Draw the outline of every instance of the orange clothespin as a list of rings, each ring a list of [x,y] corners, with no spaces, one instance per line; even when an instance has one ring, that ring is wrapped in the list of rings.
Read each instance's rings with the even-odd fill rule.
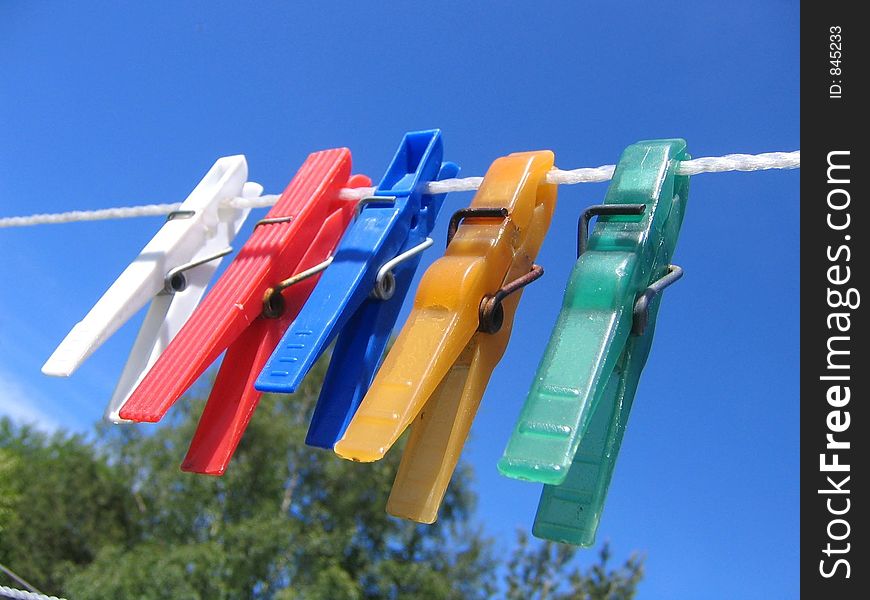
[[[507,345],[522,287],[544,274],[542,268],[533,264],[555,211],[556,185],[544,184],[544,178],[555,162],[552,151],[514,153],[493,162],[470,207],[459,211],[451,218],[446,254],[429,267],[420,284],[410,316],[342,439],[335,446],[335,452],[346,459],[368,462],[380,459],[413,421],[412,432],[402,458],[387,507],[389,514],[424,523],[434,522],[486,386]]]

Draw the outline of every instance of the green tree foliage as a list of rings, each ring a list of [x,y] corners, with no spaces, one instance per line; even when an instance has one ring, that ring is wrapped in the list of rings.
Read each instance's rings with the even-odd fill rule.
[[[571,564],[578,551],[577,547],[551,543],[530,545],[526,534],[520,530],[516,547],[508,563],[507,588],[507,600],[625,600],[634,598],[637,587],[643,576],[643,559],[635,554],[619,567],[613,570],[608,566],[611,556],[608,543],[603,544],[598,555],[598,561],[586,570]]]
[[[136,536],[136,523],[131,519],[130,498],[123,476],[98,456],[93,446],[79,436],[56,435],[49,437],[28,428],[14,430],[7,419],[0,422],[0,547],[0,561],[28,579],[25,573],[37,575],[32,582],[48,590],[60,590],[67,578],[95,559],[102,547]]]
[[[8,529],[9,524],[14,517],[14,509],[18,503],[20,498],[17,485],[18,463],[18,456],[11,451],[1,446],[0,447],[0,541],[3,537],[4,530]],[[8,427],[8,422],[2,422],[0,427]]]
[[[339,460],[328,452],[304,446],[303,440],[321,379],[314,374],[296,395],[264,397],[225,477],[210,477],[185,473],[177,468],[194,432],[203,401],[181,400],[165,424],[157,428],[100,426],[94,439],[64,434],[47,435],[0,420],[0,561],[47,593],[62,594],[72,599],[224,599],[329,600],[383,598],[468,599],[497,597],[617,600],[633,598],[642,565],[633,558],[621,570],[607,571],[603,562],[586,572],[570,565],[574,550],[552,544],[531,545],[523,535],[509,564],[507,581],[498,582],[499,562],[493,558],[491,543],[473,519],[474,501],[470,468],[460,465],[435,526],[421,526],[385,516],[384,507],[401,452],[396,450],[377,463],[361,465]]]

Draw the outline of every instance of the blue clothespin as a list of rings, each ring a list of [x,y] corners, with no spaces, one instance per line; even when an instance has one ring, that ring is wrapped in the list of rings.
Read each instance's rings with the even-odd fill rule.
[[[373,380],[420,259],[420,253],[433,244],[430,235],[445,195],[423,195],[423,185],[430,181],[456,177],[460,167],[450,162],[442,163],[443,147],[440,129],[406,133],[374,196],[360,200],[357,220],[351,225],[339,245],[332,263],[324,273],[305,306],[288,330],[256,381],[255,388],[264,392],[293,393],[318,358],[337,335],[336,343],[306,439],[308,445],[331,449],[341,437]]]

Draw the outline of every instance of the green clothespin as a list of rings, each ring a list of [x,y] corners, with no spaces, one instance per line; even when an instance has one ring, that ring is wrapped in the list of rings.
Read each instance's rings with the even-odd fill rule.
[[[620,159],[603,205],[590,207],[581,217],[578,229],[578,259],[568,284],[560,315],[518,422],[498,467],[504,476],[545,483],[533,530],[536,537],[585,546],[593,542],[636,388],[651,345],[661,291],[682,275],[682,270],[670,264],[683,218],[688,192],[688,177],[676,175],[677,161],[688,159],[685,140],[642,141],[627,148]],[[588,222],[595,215],[599,220],[587,242]]]

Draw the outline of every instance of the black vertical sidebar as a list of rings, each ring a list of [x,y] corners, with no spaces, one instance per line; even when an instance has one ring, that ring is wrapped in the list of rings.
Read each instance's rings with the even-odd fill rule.
[[[801,7],[801,432],[801,596],[814,599],[870,598],[870,562],[867,558],[866,506],[868,481],[866,458],[870,451],[870,430],[867,423],[868,382],[870,378],[865,302],[870,304],[870,293],[864,285],[870,265],[870,217],[868,209],[866,127],[868,109],[865,52],[869,26],[858,14],[859,3],[807,1]]]

